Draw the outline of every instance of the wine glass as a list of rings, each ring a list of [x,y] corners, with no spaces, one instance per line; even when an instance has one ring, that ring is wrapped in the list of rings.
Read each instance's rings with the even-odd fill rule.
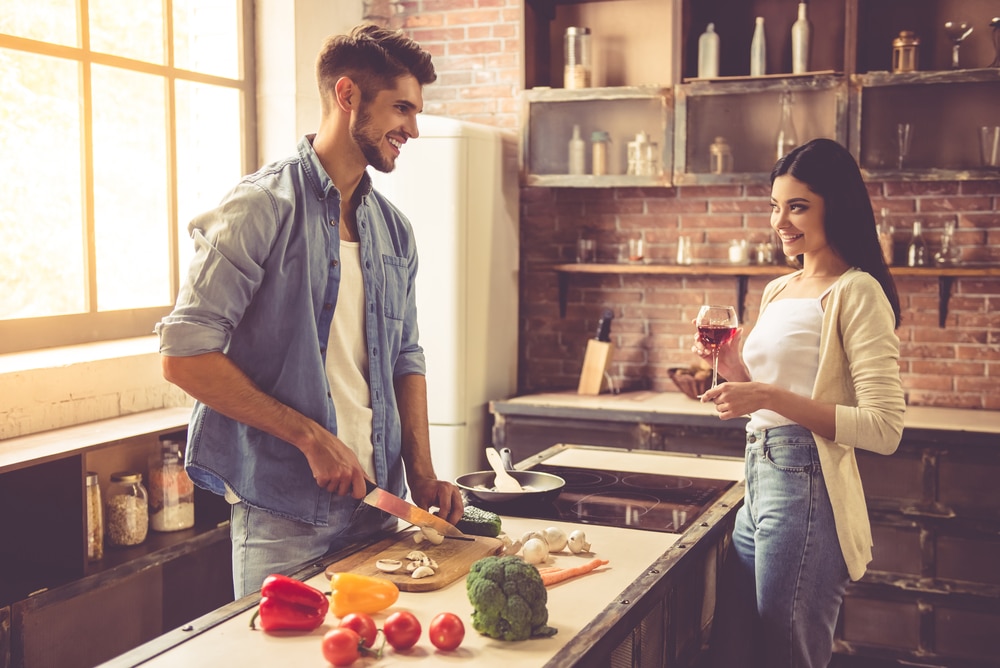
[[[944,24],[945,31],[953,45],[952,50],[952,69],[959,69],[959,50],[961,42],[965,40],[973,31],[973,27],[968,22],[955,22],[949,21]]]
[[[911,139],[913,134],[912,129],[912,124],[908,123],[897,123],[898,147],[897,167],[900,171],[904,168],[904,164],[908,158],[910,149]]]
[[[734,306],[705,305],[700,308],[696,321],[699,341],[712,351],[713,363],[713,376],[711,388],[715,388],[718,383],[718,362],[719,348],[734,337],[738,324],[738,319]]]

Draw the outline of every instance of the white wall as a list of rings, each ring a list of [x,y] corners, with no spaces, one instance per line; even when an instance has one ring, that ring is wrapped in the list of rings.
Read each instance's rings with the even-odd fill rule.
[[[0,355],[0,440],[42,431],[159,408],[191,405],[190,397],[162,379],[156,336],[17,354]],[[319,120],[319,105],[314,76],[315,57],[325,36],[345,32],[362,19],[362,0],[256,0],[256,18],[259,165],[292,154],[300,137],[315,130]]]

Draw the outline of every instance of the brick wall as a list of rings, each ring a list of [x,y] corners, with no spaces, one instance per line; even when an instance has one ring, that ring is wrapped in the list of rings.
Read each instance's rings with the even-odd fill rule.
[[[557,276],[548,266],[573,260],[576,239],[582,232],[598,240],[598,260],[615,260],[629,236],[643,236],[648,258],[673,258],[679,234],[694,236],[696,258],[725,259],[729,241],[736,236],[764,241],[769,235],[766,187],[717,186],[661,189],[565,189],[521,188],[521,245],[522,259],[519,392],[524,393],[576,387],[585,346],[604,307],[614,308],[613,340],[616,348],[611,371],[615,384],[625,389],[673,390],[666,369],[691,364],[692,319],[701,303],[736,302],[736,278],[679,277],[575,276],[570,281],[566,317],[559,316]],[[899,330],[903,380],[910,404],[1000,409],[1000,279],[961,278],[954,281],[945,328],[938,327],[938,280],[901,277],[897,282],[903,308],[903,325]],[[401,3],[394,20],[433,53],[440,80],[425,90],[425,111],[455,117],[512,129],[518,129],[517,96],[521,85],[520,0],[419,0]],[[941,227],[948,218],[958,219],[958,240],[966,260],[1000,262],[1000,182],[877,182],[869,185],[875,208],[888,207],[897,230],[897,244],[905,245],[912,220],[921,219],[932,253],[938,249]],[[750,279],[744,322],[751,328],[766,278]]]

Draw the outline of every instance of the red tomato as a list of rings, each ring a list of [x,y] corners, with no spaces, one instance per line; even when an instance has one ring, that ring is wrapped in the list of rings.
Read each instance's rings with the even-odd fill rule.
[[[429,626],[429,639],[435,647],[444,651],[452,651],[460,645],[465,633],[463,621],[454,613],[441,613],[434,617]]]
[[[415,645],[421,634],[421,626],[418,620],[412,613],[405,611],[398,611],[391,614],[385,621],[383,629],[387,641],[394,649],[399,651],[409,649]]]
[[[356,632],[348,628],[335,628],[326,633],[322,642],[322,653],[327,662],[335,666],[349,666],[360,657],[359,647],[362,639]]]
[[[341,619],[339,627],[351,629],[357,633],[362,640],[365,647],[373,647],[377,634],[377,627],[373,619],[367,613],[358,613],[350,613],[346,615]]]

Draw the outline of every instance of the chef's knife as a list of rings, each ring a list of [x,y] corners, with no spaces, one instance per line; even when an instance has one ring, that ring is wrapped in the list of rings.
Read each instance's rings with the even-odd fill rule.
[[[599,341],[606,342],[610,342],[610,332],[612,319],[614,318],[613,312],[609,309],[605,309],[599,321],[595,338]]]
[[[367,504],[390,514],[418,527],[428,526],[437,531],[445,537],[466,540],[475,540],[464,534],[453,525],[441,518],[377,487],[370,481],[365,479],[367,494],[362,500]]]

